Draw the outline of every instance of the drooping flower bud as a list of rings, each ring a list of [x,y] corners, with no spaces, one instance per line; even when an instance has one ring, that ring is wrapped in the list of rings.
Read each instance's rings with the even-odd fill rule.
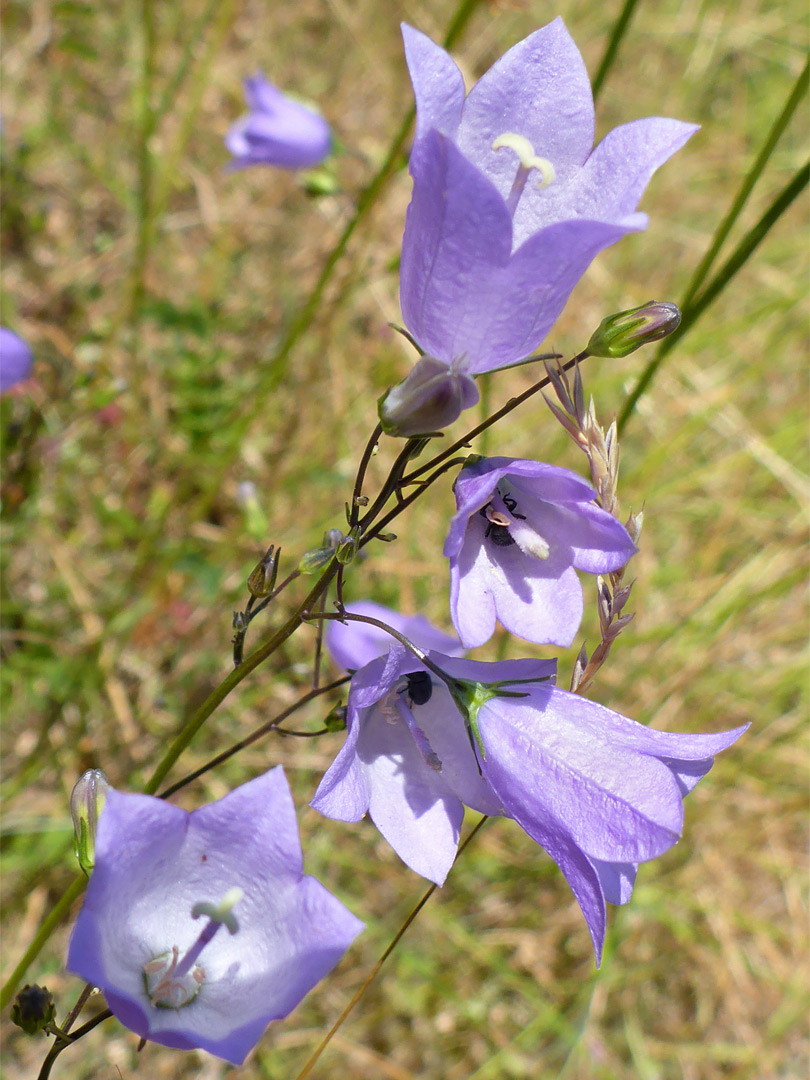
[[[44,1030],[55,1020],[55,1007],[52,994],[47,989],[36,984],[32,985],[27,984],[18,993],[11,1010],[11,1021],[29,1035],[34,1035]]]
[[[93,869],[95,858],[95,842],[99,818],[103,809],[110,786],[102,770],[92,769],[85,772],[74,787],[71,796],[71,813],[74,825],[74,846],[76,855],[83,872],[89,877]]]
[[[440,430],[455,421],[463,410],[475,405],[479,399],[478,389],[473,378],[460,369],[460,362],[455,361],[451,364],[428,355],[419,359],[407,377],[378,400],[378,410],[383,431],[390,436],[410,437]]]
[[[619,358],[626,356],[643,345],[667,337],[677,329],[681,320],[681,314],[675,303],[651,301],[638,307],[617,313],[604,319],[592,336],[586,350],[592,356]]]

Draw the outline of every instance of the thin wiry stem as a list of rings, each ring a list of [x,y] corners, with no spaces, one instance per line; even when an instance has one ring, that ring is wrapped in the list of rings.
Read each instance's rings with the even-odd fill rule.
[[[304,1080],[310,1073],[328,1044],[350,1014],[410,926],[436,890],[437,885],[431,885],[405,920],[368,975],[347,1005],[298,1074],[295,1080]],[[458,858],[490,818],[483,816],[460,846],[458,852]]]
[[[220,753],[200,767],[162,791],[158,797],[166,799],[204,774],[273,731],[281,731],[279,725],[301,708],[316,698],[332,692],[349,682],[350,676],[346,675],[322,687],[313,688],[271,720],[263,724],[247,736]]]

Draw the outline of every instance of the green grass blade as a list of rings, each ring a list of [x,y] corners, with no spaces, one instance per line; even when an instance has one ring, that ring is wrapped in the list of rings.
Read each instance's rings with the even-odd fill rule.
[[[665,357],[729,283],[753,253],[778,219],[806,187],[810,178],[810,163],[807,163],[793,178],[750,231],[746,234],[706,288],[682,313],[682,321],[677,330],[667,339],[639,378],[621,413],[618,423],[618,431],[622,432],[639,399],[646,390]]]

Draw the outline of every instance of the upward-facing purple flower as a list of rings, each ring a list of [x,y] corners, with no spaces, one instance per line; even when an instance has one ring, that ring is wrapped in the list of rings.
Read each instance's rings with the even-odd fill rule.
[[[182,1049],[200,1048],[239,1065],[271,1021],[286,1016],[341,957],[363,925],[315,879],[304,875],[294,807],[281,766],[237,788],[219,801],[190,813],[154,797],[110,790],[98,825],[93,873],[69,946],[67,969],[102,989],[111,1010],[123,1024],[147,1040]]]
[[[31,349],[23,339],[9,329],[0,326],[0,393],[4,392],[19,382],[27,378],[30,372],[33,360]]]
[[[289,98],[258,73],[244,80],[244,90],[249,112],[231,127],[225,139],[227,148],[234,157],[231,167],[236,169],[254,165],[268,165],[291,169],[315,167],[331,153],[332,139],[330,126],[319,113]]]
[[[594,502],[596,492],[576,474],[569,470],[534,461],[498,457],[478,459],[463,468],[454,485],[457,511],[452,520],[443,553],[450,558],[452,619],[463,645],[470,649],[489,640],[498,619],[507,630],[534,643],[570,646],[582,620],[583,594],[576,570],[602,574],[622,567],[637,550],[623,525]]]
[[[403,239],[400,292],[404,322],[424,352],[449,364],[463,357],[468,374],[492,370],[527,357],[548,332],[593,256],[628,232],[645,229],[648,218],[635,210],[652,173],[685,143],[696,126],[657,117],[634,121],[613,130],[594,150],[594,103],[584,62],[560,17],[510,49],[479,81],[465,98],[464,79],[451,57],[422,33],[403,25],[405,48],[417,105],[417,127],[410,168],[414,186]]]

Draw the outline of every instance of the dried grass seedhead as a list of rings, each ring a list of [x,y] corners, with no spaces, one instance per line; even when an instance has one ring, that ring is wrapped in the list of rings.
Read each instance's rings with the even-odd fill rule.
[[[596,503],[618,518],[619,441],[615,419],[606,429],[600,426],[592,397],[586,409],[581,375],[578,364],[574,369],[573,387],[567,373],[559,365],[545,361],[545,367],[559,404],[543,396],[554,415],[588,459],[593,487],[597,494]],[[632,583],[623,585],[625,566],[597,579],[597,599],[600,628],[600,642],[589,659],[584,643],[577,657],[572,675],[571,688],[572,692],[584,692],[608,656],[613,643],[635,615],[622,613],[631,593]],[[634,543],[638,544],[643,521],[643,512],[630,514],[625,526]]]

